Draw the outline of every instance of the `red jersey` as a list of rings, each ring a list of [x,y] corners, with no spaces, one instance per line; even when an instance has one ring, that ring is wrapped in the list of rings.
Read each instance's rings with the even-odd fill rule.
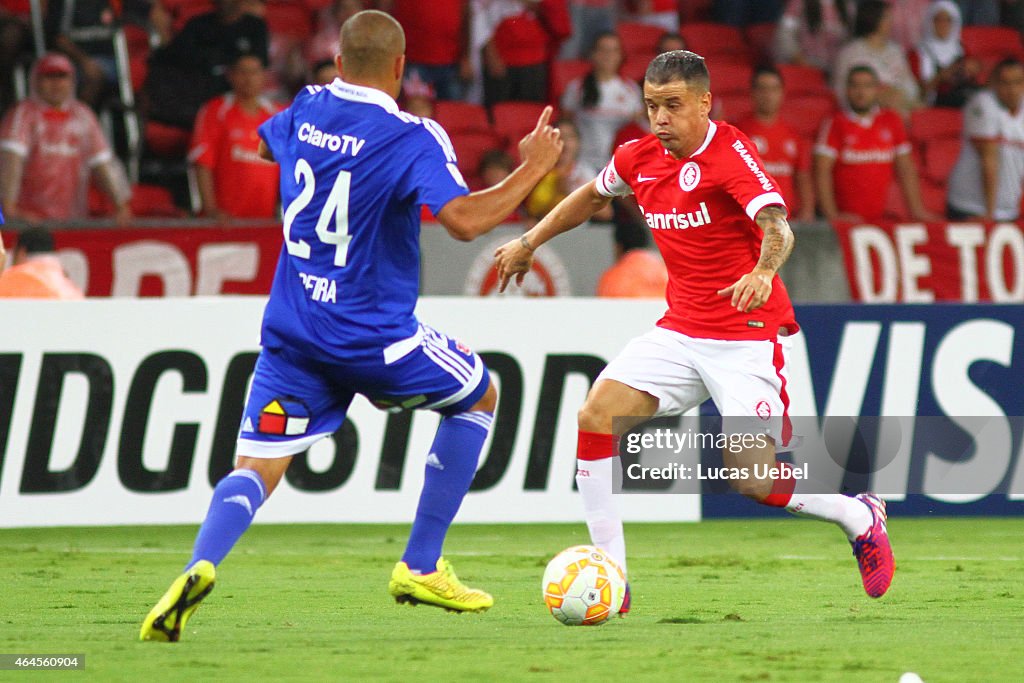
[[[432,0],[428,3],[421,0],[396,0],[391,13],[404,29],[407,41],[406,58],[409,63],[440,66],[456,64],[461,57],[464,44],[464,15],[467,11],[467,0]]]
[[[258,127],[281,108],[261,97],[260,108],[254,113],[248,112],[238,105],[233,95],[229,94],[214,99],[204,105],[197,116],[189,158],[194,163],[207,167],[212,171],[215,191],[219,208],[235,218],[275,218],[279,191],[279,167],[259,157],[257,153],[259,144]]]
[[[750,116],[736,125],[755,145],[766,170],[776,181],[780,191],[791,213],[797,213],[800,207],[795,185],[795,173],[810,170],[810,147],[808,141],[794,133],[787,124],[778,118],[770,125],[754,116]]]
[[[0,127],[0,149],[11,152],[25,160],[17,202],[19,208],[49,220],[70,220],[86,218],[88,214],[87,196],[91,171],[96,165],[112,160],[112,153],[104,137],[98,121],[90,108],[74,98],[61,107],[54,107],[33,96],[11,108]]]
[[[779,276],[774,277],[771,297],[762,307],[745,314],[732,307],[730,298],[717,295],[718,291],[728,287],[753,269],[760,256],[762,232],[753,219],[765,205],[786,205],[773,178],[766,171],[752,142],[740,131],[725,122],[710,122],[705,141],[691,156],[675,160],[653,134],[618,147],[611,162],[595,181],[598,192],[606,197],[634,194],[668,269],[668,310],[657,325],[697,338],[737,340],[773,340],[783,326],[791,333],[798,330],[791,302]]]
[[[894,173],[894,160],[897,155],[911,153],[911,148],[902,119],[896,111],[878,109],[862,118],[851,112],[838,112],[823,126],[814,150],[816,154],[833,158],[835,162],[833,169],[833,181],[836,205],[839,211],[853,213],[867,220],[879,220],[883,217]]]

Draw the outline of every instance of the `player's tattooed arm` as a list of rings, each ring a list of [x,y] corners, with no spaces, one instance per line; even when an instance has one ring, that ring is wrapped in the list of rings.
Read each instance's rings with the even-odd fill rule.
[[[783,207],[776,205],[771,205],[763,208],[756,214],[755,221],[763,231],[763,236],[760,257],[755,270],[760,269],[769,271],[773,274],[778,271],[788,258],[793,248],[795,239],[786,217],[786,212]]]
[[[755,222],[761,227],[763,234],[760,258],[753,269],[727,288],[718,291],[719,296],[730,297],[732,306],[742,313],[750,312],[765,304],[771,296],[773,279],[777,271],[785,262],[792,250],[795,239],[787,220],[785,208],[777,205],[771,205],[761,209],[755,216]]]

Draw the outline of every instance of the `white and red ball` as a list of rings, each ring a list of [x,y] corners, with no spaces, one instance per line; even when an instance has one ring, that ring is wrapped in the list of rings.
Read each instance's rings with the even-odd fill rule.
[[[625,576],[618,564],[602,550],[593,546],[574,546],[559,553],[548,563],[543,576],[542,587],[544,602],[554,618],[564,625],[600,625],[619,612],[624,598],[626,586]]]

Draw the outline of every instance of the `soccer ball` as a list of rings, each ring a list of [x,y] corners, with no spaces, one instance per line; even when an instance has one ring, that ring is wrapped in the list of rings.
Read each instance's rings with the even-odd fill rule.
[[[600,625],[618,612],[625,596],[626,580],[620,567],[602,550],[593,546],[574,546],[559,553],[547,564],[542,581],[543,599],[552,616],[561,623],[567,625]]]

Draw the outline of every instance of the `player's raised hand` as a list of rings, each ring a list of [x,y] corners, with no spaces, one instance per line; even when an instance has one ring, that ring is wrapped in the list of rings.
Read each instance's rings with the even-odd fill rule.
[[[525,275],[532,269],[533,253],[524,243],[524,238],[519,238],[508,242],[500,247],[495,252],[495,266],[498,275],[499,293],[503,293],[514,275],[517,286],[521,286]]]
[[[540,116],[534,129],[519,142],[519,149],[520,157],[525,164],[532,165],[542,169],[545,174],[554,167],[562,151],[563,143],[560,137],[560,131],[550,125],[550,118],[554,109],[550,106],[546,106]]]
[[[741,312],[750,312],[764,305],[770,297],[772,290],[773,273],[755,268],[749,273],[743,276],[732,285],[717,292],[720,297],[731,297],[731,305]]]

